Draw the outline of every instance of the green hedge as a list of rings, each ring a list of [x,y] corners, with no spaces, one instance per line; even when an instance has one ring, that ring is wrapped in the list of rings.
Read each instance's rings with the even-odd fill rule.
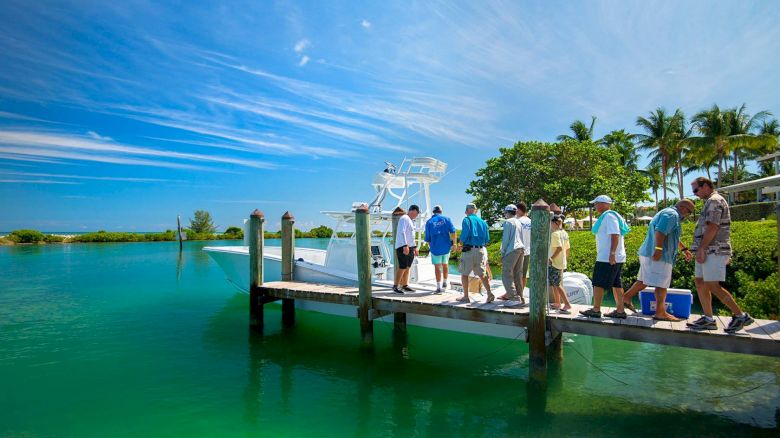
[[[756,317],[777,319],[778,315],[779,295],[777,279],[777,222],[768,220],[756,222],[733,222],[731,238],[734,253],[731,262],[727,269],[726,289],[733,293],[739,302],[745,305],[746,310]],[[579,272],[591,276],[596,257],[595,236],[589,231],[569,231],[571,247],[571,255],[567,270]],[[625,238],[627,260],[623,270],[623,279],[627,287],[636,280],[639,268],[637,252],[647,234],[647,226],[634,226],[631,231]],[[694,290],[694,262],[688,262],[680,255],[673,271],[672,287]],[[500,265],[499,249],[500,245],[500,233],[491,232],[491,244],[488,249],[491,264]],[[683,223],[682,243],[690,246],[695,223]]]
[[[762,202],[760,203],[754,203],[742,205],[736,205],[730,206],[731,217],[732,221],[758,221],[772,217],[775,214],[776,202]]]
[[[21,229],[12,231],[7,237],[7,239],[15,243],[35,243],[45,241],[46,237],[44,234],[39,231],[30,229]]]
[[[101,231],[74,236],[71,240],[72,242],[95,243],[120,242],[137,242],[160,241],[173,241],[177,240],[175,231],[169,230],[162,233],[150,233],[146,234],[125,232],[109,232]]]

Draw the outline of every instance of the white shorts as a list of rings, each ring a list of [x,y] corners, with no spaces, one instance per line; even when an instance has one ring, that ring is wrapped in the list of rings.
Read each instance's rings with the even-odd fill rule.
[[[704,263],[702,265],[698,262],[695,263],[695,278],[702,278],[705,282],[714,281],[723,282],[726,278],[726,267],[730,260],[730,256],[722,255],[708,254]]]
[[[639,256],[640,266],[638,277],[637,279],[646,285],[649,286],[661,288],[669,288],[671,282],[673,265],[660,260],[659,261],[655,261],[648,257]]]

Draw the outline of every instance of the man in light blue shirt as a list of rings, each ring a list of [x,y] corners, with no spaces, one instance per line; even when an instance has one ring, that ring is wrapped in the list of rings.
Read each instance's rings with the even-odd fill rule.
[[[429,245],[431,256],[431,261],[434,266],[437,286],[436,293],[440,293],[447,288],[448,272],[448,264],[451,250],[454,246],[456,242],[456,230],[449,217],[443,216],[441,206],[437,205],[432,209],[433,215],[425,224],[425,240]]]
[[[469,276],[473,271],[476,276],[480,278],[487,291],[487,295],[486,304],[491,302],[496,298],[491,292],[489,280],[485,274],[487,267],[487,252],[485,249],[489,241],[489,237],[488,226],[486,222],[476,215],[477,209],[475,204],[471,203],[466,206],[466,217],[463,219],[460,239],[463,245],[459,267],[463,287],[464,295],[459,301],[464,302],[470,302],[469,294]]]
[[[679,248],[685,252],[686,259],[690,260],[691,252],[680,243],[681,221],[694,212],[694,202],[686,199],[679,202],[673,207],[664,209],[657,213],[649,224],[647,236],[639,250],[640,267],[638,279],[624,295],[622,302],[617,303],[618,307],[616,311],[624,312],[623,306],[635,312],[636,310],[631,302],[632,297],[649,286],[655,288],[656,307],[655,320],[678,321],[678,319],[667,312],[665,302],[667,290],[671,283],[672,270]]]

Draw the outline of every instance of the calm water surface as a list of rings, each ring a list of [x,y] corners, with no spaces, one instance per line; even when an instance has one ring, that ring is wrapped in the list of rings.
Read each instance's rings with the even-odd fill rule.
[[[298,311],[296,327],[282,332],[278,306],[266,309],[266,337],[251,336],[247,328],[247,295],[238,293],[226,282],[220,269],[201,250],[205,242],[187,242],[181,259],[175,242],[154,243],[96,244],[0,247],[0,436],[320,436],[602,436],[607,434],[732,436],[736,435],[775,435],[780,413],[780,360],[576,336],[564,343],[564,362],[552,372],[547,393],[527,386],[528,350],[523,342],[410,327],[408,346],[393,345],[391,324],[382,320],[375,325],[377,347],[374,356],[359,353],[358,320]],[[319,248],[323,241],[301,240],[297,243]],[[749,393],[733,395],[762,384]]]

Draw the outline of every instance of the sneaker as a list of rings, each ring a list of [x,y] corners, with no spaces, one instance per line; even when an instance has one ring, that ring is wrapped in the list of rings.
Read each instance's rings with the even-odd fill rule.
[[[703,316],[695,321],[686,323],[686,326],[692,329],[697,330],[717,330],[717,325],[714,319],[713,320],[709,320]]]
[[[593,309],[589,309],[587,310],[578,312],[583,316],[597,318],[601,318],[601,312]]]
[[[626,319],[628,315],[624,312],[619,312],[616,310],[612,311],[612,312],[605,314],[606,317],[620,319]]]
[[[448,285],[446,279],[444,282],[443,280],[442,286],[442,290],[446,290]]]
[[[734,333],[740,330],[746,326],[752,324],[754,321],[752,317],[747,313],[743,313],[743,315],[738,317],[739,316],[732,317],[732,318],[727,328],[724,329],[725,332],[730,333]]]
[[[441,287],[437,287],[437,288],[434,293],[437,294],[441,294],[443,291]]]
[[[401,289],[406,292],[414,292],[415,290],[407,285],[401,287]]]
[[[396,293],[403,294],[404,292],[397,286],[393,286],[393,292]]]

